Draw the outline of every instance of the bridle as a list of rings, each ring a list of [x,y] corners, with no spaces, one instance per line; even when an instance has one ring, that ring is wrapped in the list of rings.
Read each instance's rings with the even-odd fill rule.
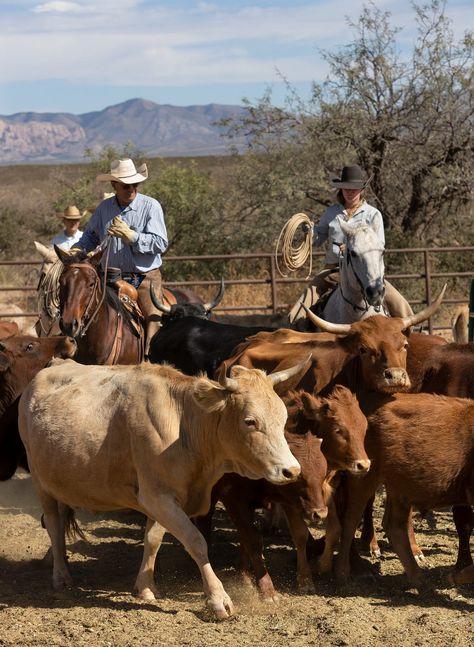
[[[368,312],[369,308],[371,307],[366,298],[364,285],[357,272],[351,259],[350,250],[344,257],[344,253],[340,249],[339,256],[339,269],[341,275],[342,265],[346,257],[346,266],[351,268],[354,275],[359,286],[362,297],[364,301],[364,307],[354,303],[344,295],[341,282],[339,284],[341,295],[344,301],[353,307],[353,309],[362,312]],[[379,305],[377,306],[372,306],[376,313],[380,312],[383,306]]]
[[[75,337],[84,337],[88,329],[93,322],[99,311],[104,301],[106,294],[106,283],[109,249],[107,248],[104,272],[102,286],[99,274],[95,266],[88,262],[80,261],[68,264],[67,268],[84,269],[88,271],[92,270],[94,279],[91,294],[81,318],[81,325]],[[103,289],[99,297],[100,287]]]

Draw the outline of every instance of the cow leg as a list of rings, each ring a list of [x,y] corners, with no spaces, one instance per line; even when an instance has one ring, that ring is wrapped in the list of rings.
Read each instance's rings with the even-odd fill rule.
[[[408,531],[409,521],[411,506],[400,500],[393,497],[387,491],[387,516],[386,529],[388,537],[403,566],[410,584],[420,590],[422,589],[422,572],[413,554]]]
[[[296,548],[297,560],[297,577],[296,575],[297,588],[300,593],[315,593],[315,587],[313,581],[311,569],[307,559],[306,548],[309,532],[308,528],[300,512],[290,506],[282,505],[283,509],[286,515],[290,532]]]
[[[151,601],[161,596],[156,586],[154,578],[154,569],[157,554],[162,542],[166,529],[158,523],[148,517],[145,528],[143,557],[137,578],[134,586],[137,596],[144,600]]]
[[[53,588],[58,589],[63,587],[72,585],[73,581],[68,569],[66,559],[65,529],[69,510],[67,506],[61,504],[55,499],[46,493],[35,480],[35,484],[42,507],[43,513],[44,524],[50,538],[53,558],[53,579],[52,577]]]
[[[234,493],[229,497],[222,495],[221,498],[230,517],[238,530],[241,544],[241,565],[243,573],[244,581],[249,581],[250,578],[247,569],[248,559],[251,562],[254,572],[257,587],[263,599],[270,602],[278,600],[279,596],[275,589],[271,578],[266,567],[263,551],[263,539],[261,534],[255,525],[254,518],[254,512],[245,501],[239,500]]]
[[[409,515],[407,525],[409,539],[411,551],[417,562],[420,562],[425,560],[422,550],[418,545],[416,539],[414,531],[413,522],[413,509],[414,508],[410,507]]]
[[[456,570],[463,569],[473,564],[473,561],[470,550],[470,537],[474,528],[474,513],[471,506],[465,505],[461,505],[452,507],[452,513],[459,540],[458,553],[457,561],[455,566]]]
[[[221,582],[215,574],[209,561],[207,545],[203,536],[172,497],[164,495],[157,496],[154,488],[148,496],[142,491],[139,496],[139,500],[146,511],[147,516],[155,520],[180,541],[186,550],[197,564],[202,577],[204,591],[209,608],[220,620],[227,617],[234,612],[232,601],[225,591]]]
[[[459,571],[450,574],[450,579],[455,585],[462,584],[470,584],[474,583],[474,564],[472,564]]]
[[[326,532],[323,552],[317,560],[317,572],[320,574],[328,573],[332,571],[333,563],[333,556],[341,537],[341,526],[337,509],[333,496],[331,496],[327,502],[328,508],[328,515],[325,522],[326,528]]]
[[[359,544],[362,551],[366,552],[375,557],[380,557],[381,553],[375,532],[373,520],[373,506],[375,498],[375,495],[370,498],[365,507],[363,515],[363,524]]]
[[[351,550],[356,530],[368,501],[375,491],[375,483],[370,479],[370,475],[360,477],[350,477],[345,480],[346,496],[346,502],[343,514],[341,536],[341,544],[335,568],[336,577],[341,582],[347,581],[350,575],[350,560]]]

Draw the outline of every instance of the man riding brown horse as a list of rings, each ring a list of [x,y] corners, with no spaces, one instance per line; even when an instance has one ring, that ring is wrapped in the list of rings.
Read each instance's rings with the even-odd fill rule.
[[[139,185],[148,178],[146,163],[136,169],[132,159],[112,160],[110,173],[96,176],[98,181],[110,181],[115,193],[112,197],[102,201],[94,212],[82,237],[69,253],[73,255],[93,250],[110,235],[108,254],[102,257],[102,266],[105,270],[107,265],[120,273],[121,279],[134,286],[138,292],[138,303],[145,319],[146,342],[145,355],[151,338],[159,328],[160,313],[155,307],[150,297],[150,284],[157,295],[162,295],[160,267],[162,263],[161,255],[167,248],[168,240],[162,207],[158,201],[137,191]]]

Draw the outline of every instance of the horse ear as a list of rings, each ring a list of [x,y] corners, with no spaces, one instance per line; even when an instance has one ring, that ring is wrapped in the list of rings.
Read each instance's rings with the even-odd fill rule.
[[[56,245],[54,245],[54,249],[58,258],[66,265],[67,261],[71,259],[71,257],[68,253],[68,252]]]
[[[351,233],[352,229],[353,228],[349,225],[347,223],[342,217],[338,216],[337,217],[337,218],[339,222],[341,230],[346,237]]]
[[[99,246],[87,254],[87,258],[91,264],[95,266],[99,264],[106,248]]]

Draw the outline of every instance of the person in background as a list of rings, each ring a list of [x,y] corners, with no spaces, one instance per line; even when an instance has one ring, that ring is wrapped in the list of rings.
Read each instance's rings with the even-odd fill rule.
[[[62,219],[64,228],[63,232],[55,236],[51,241],[52,246],[56,245],[57,246],[64,250],[69,250],[79,242],[83,232],[79,229],[81,218],[81,214],[79,210],[76,206],[72,205],[67,207],[65,211],[56,214],[58,218]]]
[[[167,232],[162,207],[157,200],[139,192],[138,188],[149,177],[146,163],[137,168],[131,159],[111,161],[110,173],[97,175],[97,181],[110,181],[114,192],[112,196],[102,201],[95,210],[80,240],[71,248],[70,253],[81,251],[89,252],[103,242],[106,236],[110,236],[108,248],[108,267],[120,270],[122,279],[133,285],[138,291],[138,303],[145,318],[146,337],[145,354],[147,354],[150,339],[159,328],[161,315],[152,302],[150,296],[150,284],[152,284],[159,299],[162,300],[161,270],[162,261],[161,254],[166,250],[168,243]],[[104,268],[106,255],[101,259]]]
[[[340,226],[340,218],[352,224],[362,223],[369,225],[375,224],[381,243],[385,245],[384,225],[380,211],[368,203],[365,198],[365,191],[368,184],[367,176],[358,165],[343,167],[340,177],[333,177],[330,182],[337,191],[337,202],[326,209],[318,223],[314,225],[313,245],[317,248],[327,242],[327,248],[324,267],[321,273],[316,275],[310,288],[306,290],[292,309],[289,316],[290,323],[304,315],[304,311],[300,306],[303,301],[308,308],[317,301],[317,296],[321,296],[336,286],[339,280],[339,255],[345,251],[344,235]],[[384,283],[385,289],[384,301],[391,316],[406,317],[413,314],[411,307],[404,297],[398,292],[394,286],[385,279]],[[312,225],[307,224],[303,227],[307,232]],[[334,270],[330,275],[326,274],[328,269]]]

